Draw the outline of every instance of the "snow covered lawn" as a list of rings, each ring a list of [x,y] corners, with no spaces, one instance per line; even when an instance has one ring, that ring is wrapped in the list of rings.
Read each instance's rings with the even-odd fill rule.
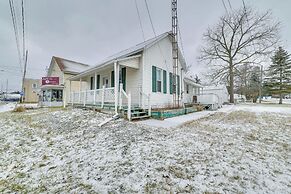
[[[98,124],[110,116],[92,111],[56,109],[44,109],[30,110],[23,113],[0,113],[0,193],[8,193],[12,192],[23,193],[27,192],[36,193],[168,193],[284,193],[291,193],[291,112],[272,112],[257,111],[253,108],[248,109],[243,106],[238,106],[225,112],[217,112],[210,116],[196,120],[181,127],[168,129],[148,127],[137,123],[130,123],[121,119],[112,122],[100,128]]]

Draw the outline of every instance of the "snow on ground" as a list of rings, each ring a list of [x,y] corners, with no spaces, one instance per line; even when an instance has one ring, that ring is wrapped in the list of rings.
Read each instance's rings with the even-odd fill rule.
[[[280,104],[241,104],[236,106],[235,105],[235,110],[240,110],[253,112],[264,113],[264,112],[267,113],[267,112],[272,113],[287,113],[285,114],[291,113],[291,106],[286,104],[278,105]]]
[[[143,120],[139,121],[138,123],[153,127],[170,128],[174,127],[178,127],[188,122],[200,119],[204,117],[206,117],[216,113],[217,112],[228,112],[234,109],[234,105],[227,105],[222,108],[217,110],[218,111],[203,111],[191,113],[188,114],[175,117],[169,118],[162,120],[153,119]]]
[[[279,98],[266,98],[268,99],[263,99],[262,102],[265,103],[274,103],[278,104],[279,102]],[[283,99],[282,102],[283,100],[283,104],[291,104],[291,99]]]
[[[9,102],[9,103],[0,102],[0,113],[3,112],[5,112],[13,110],[15,108],[15,104],[17,103],[13,103]]]
[[[38,108],[38,103],[20,103],[22,104],[17,104],[17,106],[22,106],[26,108],[27,109],[34,109]]]
[[[275,112],[276,113],[253,112],[234,108],[224,112],[216,112],[211,115],[194,121],[183,126],[169,129],[149,127],[136,123],[131,123],[120,119],[112,122],[101,128],[97,124],[111,116],[86,110],[46,109],[29,110],[23,113],[0,113],[0,193],[23,193],[27,192],[36,193],[164,193],[291,193],[291,179],[290,158],[291,146],[291,114]]]

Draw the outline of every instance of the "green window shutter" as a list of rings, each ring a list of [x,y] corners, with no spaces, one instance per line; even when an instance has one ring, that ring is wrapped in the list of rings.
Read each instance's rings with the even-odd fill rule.
[[[167,74],[165,70],[163,70],[163,93],[166,94],[167,92]]]
[[[177,85],[178,91],[178,95],[180,95],[180,78],[178,74],[177,77]]]
[[[97,84],[96,89],[100,89],[100,75],[97,75]]]
[[[157,80],[156,75],[156,67],[154,66],[152,66],[152,92],[156,92],[157,91],[156,84]]]
[[[111,74],[111,87],[114,87],[115,80],[114,79],[114,71],[112,71]]]
[[[173,78],[172,73],[169,73],[169,83],[170,81],[169,86],[170,90],[170,94],[173,94]]]
[[[123,85],[123,90],[126,91],[126,67],[125,67],[121,69],[121,77]]]

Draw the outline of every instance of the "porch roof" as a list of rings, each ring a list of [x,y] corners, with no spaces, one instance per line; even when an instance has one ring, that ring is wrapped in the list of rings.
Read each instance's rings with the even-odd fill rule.
[[[195,83],[194,80],[193,80],[189,78],[185,77],[184,80],[184,82],[197,88],[201,88],[205,87],[200,84]]]
[[[96,70],[100,69],[106,66],[111,65],[116,61],[123,60],[127,58],[134,57],[138,55],[142,54],[145,48],[148,48],[159,42],[161,40],[169,36],[171,36],[171,32],[165,32],[165,33],[136,45],[128,49],[122,51],[118,53],[107,58],[93,67],[84,71],[79,74],[75,76],[72,76],[69,80],[73,81],[90,74]],[[186,69],[186,63],[180,50],[179,48],[179,56],[181,56],[180,58],[182,67]]]

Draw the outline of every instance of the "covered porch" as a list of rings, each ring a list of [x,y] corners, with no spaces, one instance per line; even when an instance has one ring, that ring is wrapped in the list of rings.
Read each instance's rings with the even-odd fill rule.
[[[69,79],[71,81],[79,81],[79,87],[77,91],[76,88],[70,88],[70,104],[74,105],[93,106],[102,109],[108,108],[114,110],[116,114],[121,111],[126,109],[128,111],[136,106],[145,109],[150,109],[150,96],[142,93],[142,80],[140,66],[140,54],[112,61],[96,67],[82,73]]]
[[[197,103],[197,99],[200,94],[201,96],[201,94],[203,90],[203,86],[194,82],[193,80],[188,78],[184,78],[184,89],[185,87],[184,96],[184,100],[183,98],[184,103],[188,103],[190,104],[195,103],[193,104]]]

